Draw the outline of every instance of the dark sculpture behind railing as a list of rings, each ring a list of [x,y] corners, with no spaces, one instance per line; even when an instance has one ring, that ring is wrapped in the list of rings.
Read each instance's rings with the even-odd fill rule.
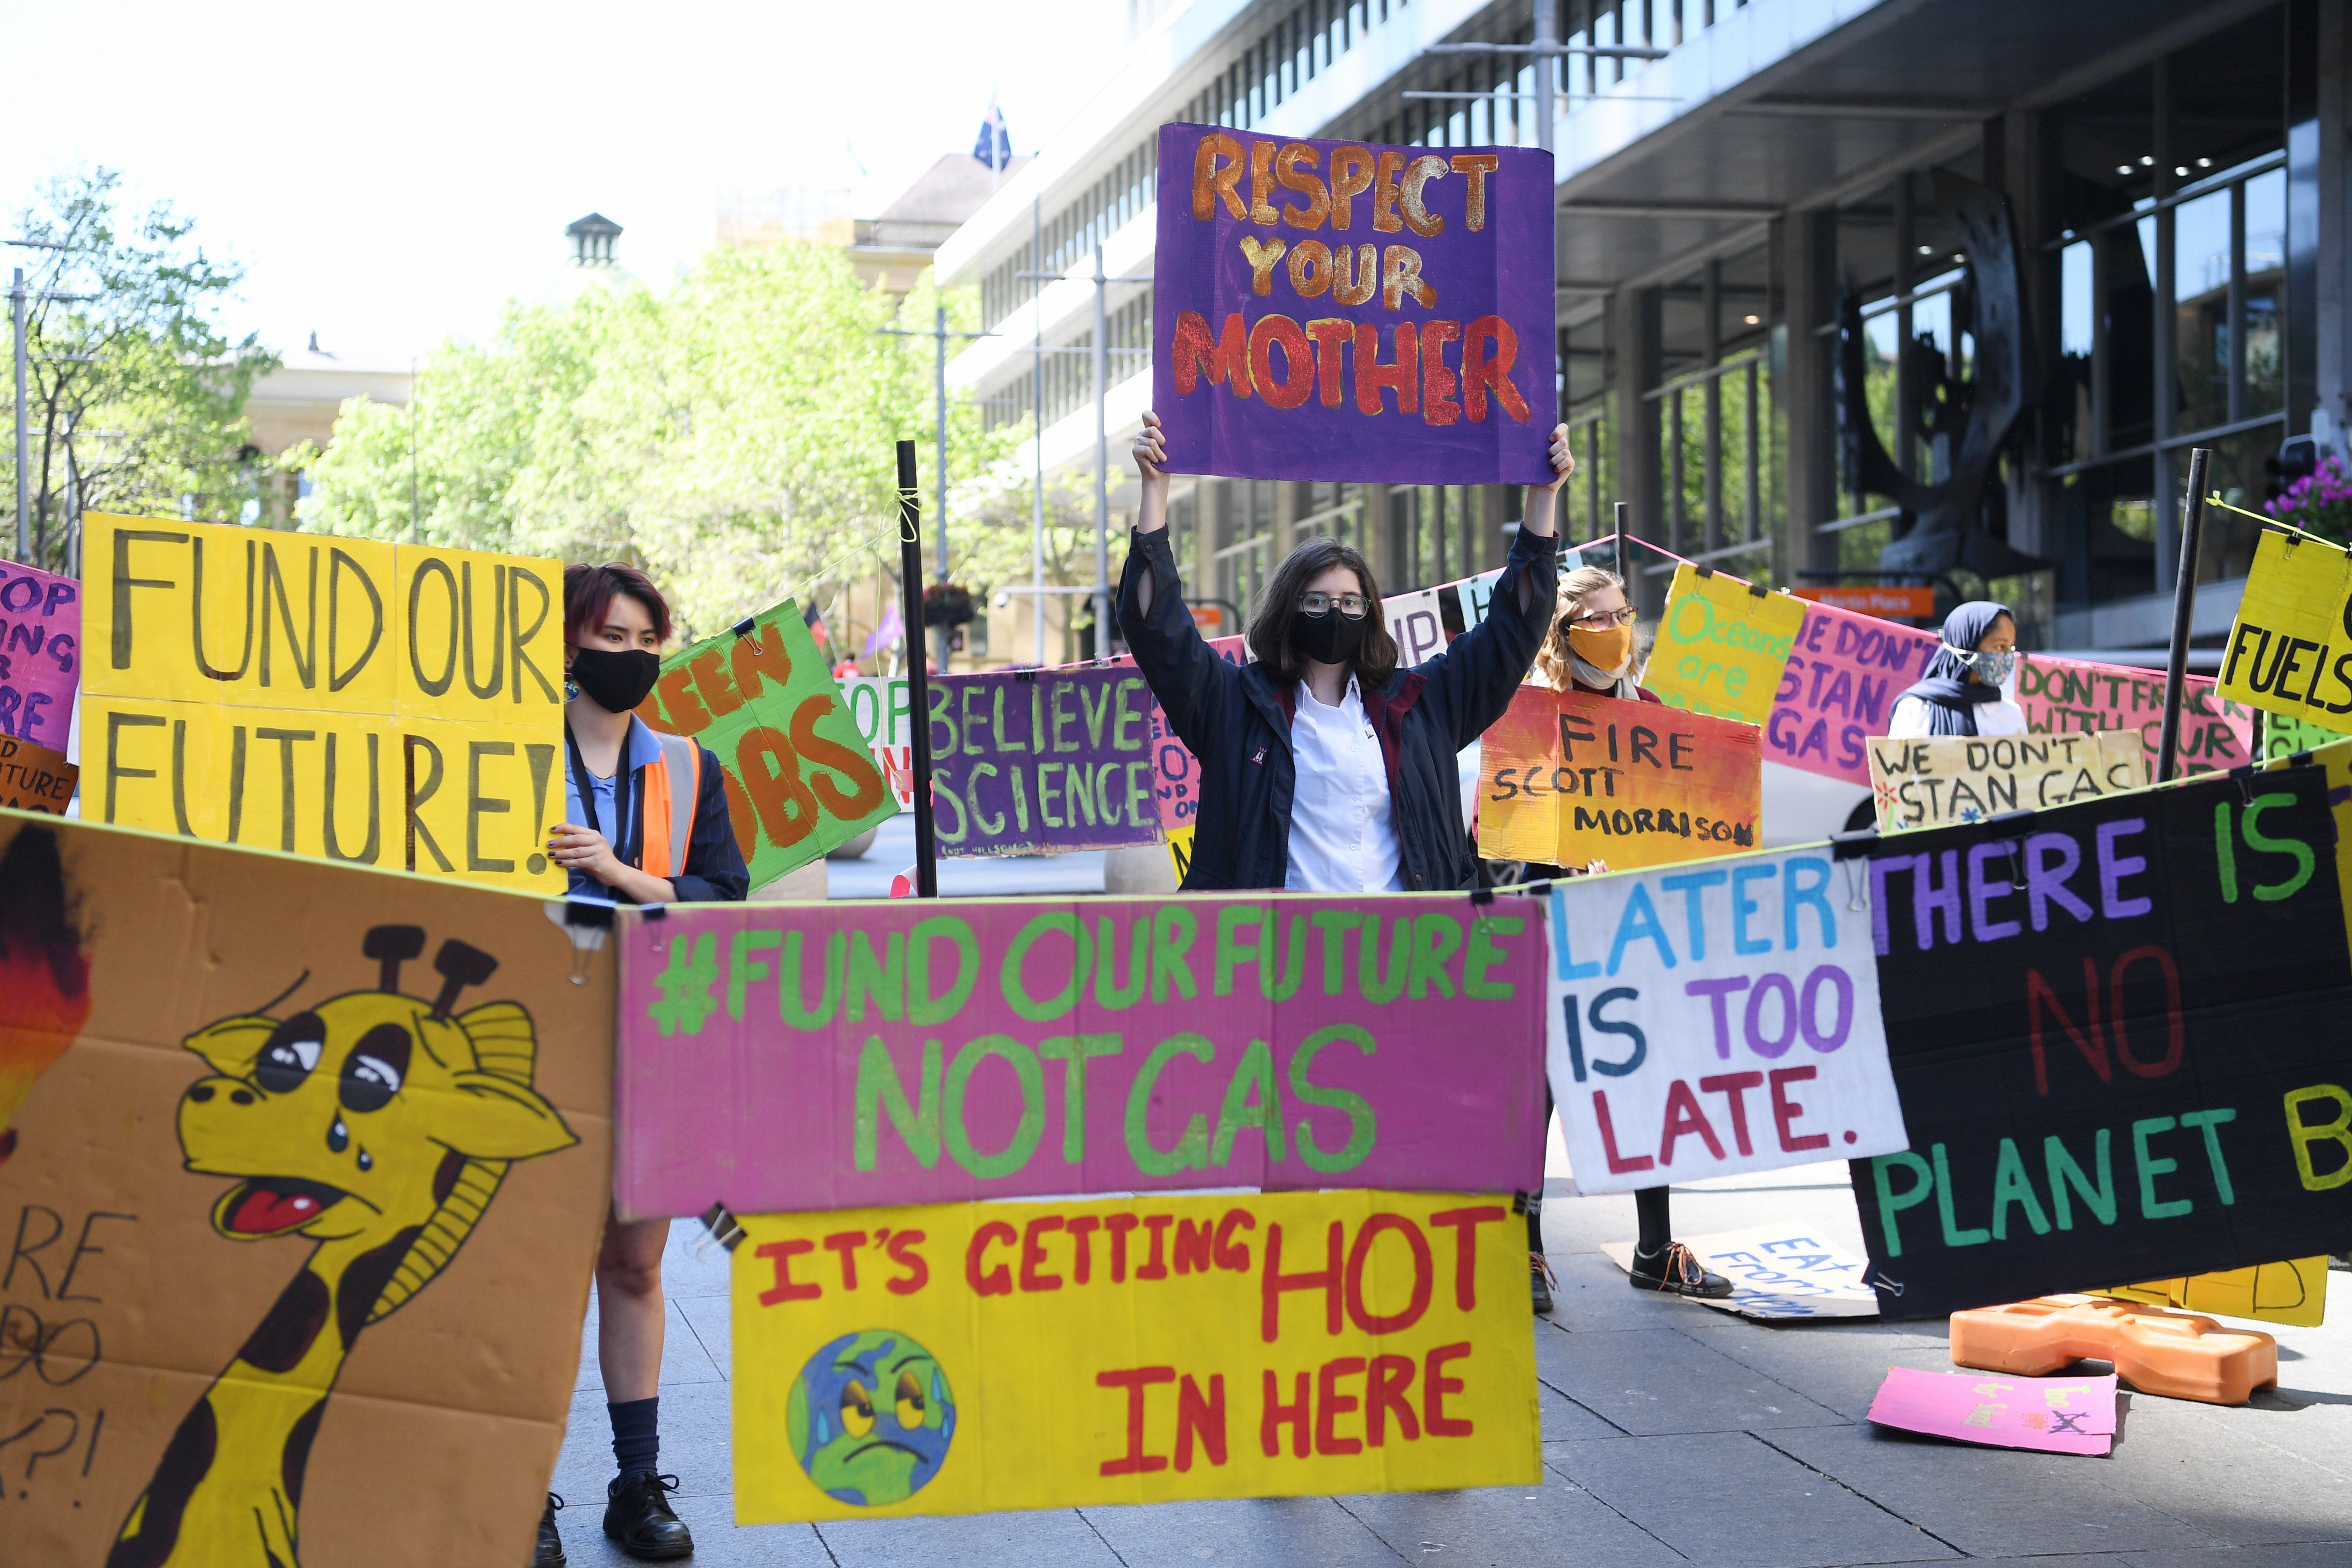
[[[1887,451],[1874,425],[1864,386],[1864,343],[1859,295],[1851,286],[1841,294],[1837,398],[1842,453],[1848,489],[1854,494],[1884,497],[1902,510],[1878,563],[1885,575],[1932,582],[1957,568],[1988,579],[2036,570],[2049,563],[2015,550],[1984,526],[1985,493],[2000,450],[2027,403],[2026,343],[2015,236],[2005,198],[1994,191],[1940,169],[1932,172],[1936,213],[1959,237],[1966,274],[1951,293],[1951,343],[1945,349],[1924,338],[1899,344],[1908,383],[1918,390],[1912,436],[1935,451],[1939,442],[1950,458],[1942,479],[1923,481],[1907,475]],[[1973,364],[1959,374],[1957,346],[1963,334],[1974,342]]]

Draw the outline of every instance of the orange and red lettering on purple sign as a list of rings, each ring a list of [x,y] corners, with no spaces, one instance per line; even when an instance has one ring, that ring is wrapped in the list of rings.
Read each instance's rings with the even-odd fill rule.
[[[1546,449],[1557,406],[1553,332],[1552,162],[1548,153],[1509,147],[1428,148],[1256,136],[1208,125],[1171,124],[1161,127],[1153,320],[1154,397],[1172,471],[1271,479],[1410,483],[1533,483],[1550,479]]]

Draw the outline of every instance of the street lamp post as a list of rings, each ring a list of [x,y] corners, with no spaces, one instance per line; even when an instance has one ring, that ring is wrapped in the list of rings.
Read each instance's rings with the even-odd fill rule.
[[[895,329],[880,329],[881,335],[915,337],[929,336],[935,338],[936,447],[937,479],[935,514],[937,576],[941,583],[947,581],[950,558],[946,525],[948,479],[947,450],[947,343],[950,338],[971,339],[999,335],[989,331],[950,331],[943,302],[935,307],[935,327],[929,332]],[[943,625],[934,630],[934,658],[943,674],[949,666],[950,629]],[[908,634],[911,645],[915,635],[910,629]]]

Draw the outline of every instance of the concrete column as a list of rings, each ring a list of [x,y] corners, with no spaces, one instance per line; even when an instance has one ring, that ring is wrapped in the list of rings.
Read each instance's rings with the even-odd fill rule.
[[[1819,526],[1840,516],[1836,463],[1836,416],[1832,363],[1835,341],[1820,336],[1817,328],[1834,320],[1836,300],[1835,211],[1832,210],[1796,214],[1780,225],[1785,340],[1781,365],[1782,411],[1787,437],[1788,523],[1782,555],[1788,574],[1834,569],[1838,552],[1837,538],[1819,532]]]
[[[1359,514],[1365,552],[1386,593],[1393,593],[1403,581],[1403,563],[1391,521],[1390,488],[1384,484],[1368,483],[1359,487],[1363,507]]]
[[[2317,116],[2320,131],[2317,148],[2318,213],[2316,239],[2315,321],[2315,403],[2312,427],[2326,439],[2331,432],[2321,428],[2323,417],[2333,429],[2332,447],[2340,453],[2347,451],[2347,430],[2352,430],[2352,153],[2346,142],[2352,130],[2352,21],[2342,5],[2318,7]]]
[[[2043,248],[2043,240],[2053,234],[2051,203],[2055,190],[2051,165],[2053,150],[2045,145],[2043,116],[2035,110],[2010,110],[2001,121],[2000,166],[1987,171],[2008,199],[2018,244],[2021,303],[2028,340],[2025,357],[2029,389],[2055,370],[2061,360],[2061,257]],[[2049,484],[2014,467],[2006,477],[2009,542],[2026,553],[2047,554],[2055,542],[2050,535]],[[2046,420],[2054,410],[2028,408],[2027,421]],[[2042,443],[2033,440],[2028,449],[2041,454]]]
[[[1612,390],[1612,464],[1619,492],[1603,502],[1622,500],[1629,506],[1629,531],[1654,539],[1660,538],[1664,523],[1661,484],[1659,402],[1641,396],[1659,383],[1662,364],[1660,296],[1655,289],[1622,289],[1611,297],[1607,318],[1610,344],[1617,375]]]

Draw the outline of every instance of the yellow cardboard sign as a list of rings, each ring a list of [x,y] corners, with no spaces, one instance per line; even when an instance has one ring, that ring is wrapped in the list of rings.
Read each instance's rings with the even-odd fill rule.
[[[544,856],[544,832],[562,815],[562,565],[554,561],[292,532],[92,513],[85,516],[84,732],[90,818],[205,839],[555,893],[565,881]]]
[[[2323,1321],[2326,1293],[2327,1258],[2321,1256],[2245,1268],[2165,1279],[2103,1289],[2101,1295],[2192,1311],[2299,1326],[2319,1326]]]
[[[1804,618],[1803,604],[1786,594],[1772,592],[1684,563],[1675,571],[1643,683],[1670,706],[1742,722],[1762,724],[1769,720],[1779,684]]]
[[[2040,810],[2145,786],[2148,781],[2141,737],[2137,731],[2107,731],[2093,734],[2062,733],[1988,737],[1866,738],[1878,828],[1884,833],[1981,820],[2008,812]]]
[[[2352,713],[2352,555],[2335,546],[2266,531],[2262,534],[2224,657],[2218,689],[2221,697],[2284,715],[2326,725]]]
[[[1496,1197],[1349,1191],[903,1207],[747,1218],[732,1263],[735,1491],[739,1524],[1248,1497],[1338,1494],[1532,1483],[1540,1476],[1537,1389],[1518,1217]]]

